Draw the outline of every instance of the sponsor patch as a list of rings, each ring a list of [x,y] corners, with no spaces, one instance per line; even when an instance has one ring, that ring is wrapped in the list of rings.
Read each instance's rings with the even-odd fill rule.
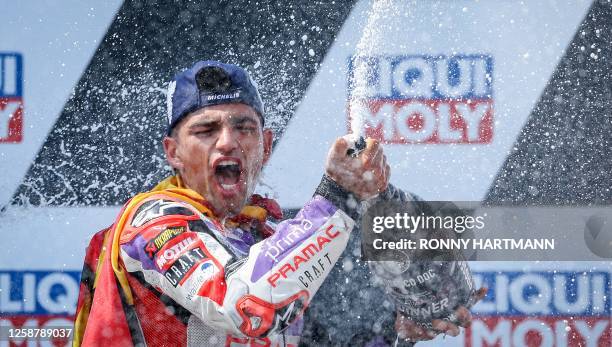
[[[287,273],[297,272],[303,268],[311,266],[313,272],[318,279],[323,274],[326,268],[320,256],[315,262],[314,257],[319,256],[319,254],[325,247],[326,243],[331,243],[333,239],[340,235],[340,231],[334,228],[334,224],[330,224],[325,231],[320,233],[317,237],[307,244],[303,246],[299,253],[295,255],[278,268],[279,269],[266,278],[271,286],[276,288],[278,279],[285,279],[288,277]],[[329,266],[332,262],[327,254],[324,255],[327,260]],[[309,285],[302,281],[305,287]],[[316,265],[320,266],[319,270]]]
[[[212,260],[206,260],[198,266],[191,276],[192,279],[189,285],[190,289],[186,296],[186,300],[194,300],[205,282],[210,280],[217,271],[217,267],[215,265]]]
[[[156,255],[159,250],[171,240],[184,232],[185,232],[185,227],[181,226],[176,227],[171,227],[167,228],[154,238],[148,242],[145,247],[145,250],[149,257],[152,258]]]
[[[157,252],[155,256],[155,261],[158,268],[162,270],[168,267],[174,263],[180,256],[188,250],[197,246],[195,236],[190,236],[192,237],[187,237],[179,241],[171,246],[165,248]]]
[[[295,219],[286,221],[280,224],[275,233],[264,241],[262,245],[254,265],[254,269],[251,275],[251,281],[254,282],[270,272],[274,266],[285,258],[294,249],[301,245],[301,241],[310,237],[326,224],[332,224],[345,225],[341,214],[335,215],[338,211],[332,204],[323,198],[319,199],[315,198],[308,203],[298,214]]]
[[[171,266],[164,273],[164,275],[169,282],[175,287],[183,283],[190,273],[191,273],[197,269],[198,265],[210,258],[207,258],[204,252],[201,248],[194,248],[177,258]]]
[[[178,202],[166,200],[150,200],[152,201],[147,201],[142,204],[135,213],[130,226],[136,227],[140,227],[150,221],[163,216],[174,215],[183,215],[190,216],[194,214],[188,207]]]

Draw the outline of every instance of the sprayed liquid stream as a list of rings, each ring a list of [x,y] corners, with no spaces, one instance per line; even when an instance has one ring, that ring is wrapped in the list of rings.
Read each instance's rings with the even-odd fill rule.
[[[374,42],[383,42],[382,33],[384,14],[392,13],[393,5],[391,0],[375,0],[368,13],[368,17],[361,37],[357,45],[353,60],[353,73],[350,80],[351,92],[349,103],[350,117],[350,137],[355,142],[363,136],[366,113],[368,110],[367,100],[368,94],[368,82],[371,72],[365,60],[372,56],[375,51]]]
[[[357,45],[353,60],[353,71],[350,82],[351,93],[349,102],[350,122],[350,134],[345,136],[352,142],[352,155],[356,155],[365,147],[364,136],[365,119],[369,112],[368,99],[368,83],[371,79],[372,71],[367,61],[381,51],[375,48],[375,43],[385,41],[382,31],[385,25],[383,16],[390,17],[394,12],[393,0],[375,0],[368,13],[368,17],[361,37]],[[393,280],[386,280],[388,293],[396,303],[398,309],[411,319],[426,327],[432,318],[411,314],[411,310],[418,311],[418,307],[428,307],[432,305],[432,299],[442,286],[458,287],[462,290],[460,295],[453,293],[455,297],[461,297],[463,305],[471,306],[474,290],[470,271],[466,264],[458,258],[456,262],[446,263],[451,267],[437,270],[437,277],[443,279],[443,284],[437,283],[431,287],[431,291],[427,292],[422,302],[418,305],[411,300],[419,294],[414,289],[394,285],[394,281],[398,279],[409,279],[425,272],[432,271],[432,263],[423,263],[419,266],[415,265],[409,260],[405,262],[392,262],[401,269],[399,273],[391,271]],[[394,342],[394,347],[413,346],[413,342],[405,340],[398,333]],[[380,268],[383,263],[371,262],[372,270],[376,270],[377,264]],[[454,316],[453,310],[445,312],[447,320]],[[404,296],[391,295],[399,291],[404,292]],[[462,267],[464,271],[455,271],[456,267]],[[383,269],[384,273],[389,269]]]

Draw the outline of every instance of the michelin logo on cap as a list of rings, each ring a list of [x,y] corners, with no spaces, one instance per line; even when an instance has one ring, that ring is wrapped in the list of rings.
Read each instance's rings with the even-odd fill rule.
[[[169,85],[167,97],[168,115],[169,121],[167,131],[168,136],[173,128],[184,116],[203,107],[227,103],[243,103],[253,108],[260,118],[262,127],[265,123],[263,102],[254,82],[246,70],[236,65],[223,63],[216,61],[199,61],[192,67],[177,74]]]
[[[207,100],[209,101],[218,100],[222,100],[235,99],[240,97],[240,91],[236,91],[236,92],[229,94],[215,94],[206,96]]]

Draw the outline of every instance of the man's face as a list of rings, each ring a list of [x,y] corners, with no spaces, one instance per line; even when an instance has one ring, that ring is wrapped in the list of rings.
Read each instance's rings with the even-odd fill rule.
[[[222,104],[203,108],[188,115],[174,129],[173,136],[164,138],[164,147],[169,163],[178,170],[186,186],[200,193],[214,208],[219,217],[238,214],[254,190],[262,168],[269,158],[272,145],[272,132],[268,129],[262,130],[261,121],[254,109],[244,104]]]

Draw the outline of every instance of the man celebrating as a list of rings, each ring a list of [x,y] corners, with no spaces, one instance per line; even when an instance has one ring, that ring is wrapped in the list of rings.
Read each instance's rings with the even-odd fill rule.
[[[275,225],[266,220],[282,218],[281,210],[274,201],[252,194],[263,166],[270,157],[273,134],[265,125],[264,108],[255,84],[246,71],[236,66],[212,61],[202,61],[176,76],[168,91],[168,131],[163,143],[167,159],[177,174],[161,182],[150,192],[139,194],[129,200],[112,226],[95,235],[88,248],[82,279],[75,328],[74,345],[171,345],[286,346],[297,345],[300,332],[300,317],[344,249],[354,224],[355,208],[360,200],[373,196],[387,187],[389,172],[381,148],[372,140],[358,157],[347,157],[348,142],[339,138],[329,152],[324,176],[313,197],[295,217]]]
[[[356,156],[347,156],[349,143],[341,137],[331,146],[326,163],[326,171],[312,198],[293,218],[275,225],[269,219],[282,219],[280,207],[272,200],[253,194],[260,173],[271,154],[273,133],[265,127],[264,107],[256,86],[246,71],[236,66],[212,61],[200,61],[191,68],[176,75],[168,90],[168,130],[163,142],[164,151],[176,174],[161,182],[150,192],[138,194],[128,201],[111,227],[96,234],[88,247],[83,271],[75,325],[74,345],[116,345],[297,346],[302,328],[301,317],[317,291],[346,247],[361,202],[383,192],[388,195],[389,168],[381,147],[369,139],[365,149]],[[405,336],[421,339],[426,338],[424,331],[415,331],[410,322],[398,321],[396,329]],[[436,331],[453,332],[457,327],[449,323]]]

